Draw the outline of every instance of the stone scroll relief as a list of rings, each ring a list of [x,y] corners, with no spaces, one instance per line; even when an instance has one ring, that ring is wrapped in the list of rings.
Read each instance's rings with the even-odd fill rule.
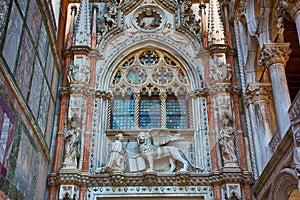
[[[168,129],[152,129],[147,132],[141,132],[137,134],[136,149],[134,156],[127,147],[128,143],[124,146],[122,142],[124,139],[123,135],[121,134],[116,135],[117,140],[113,143],[110,154],[108,163],[106,166],[96,169],[96,173],[115,172],[166,172],[170,173],[176,171],[186,171],[190,170],[194,171],[198,170],[203,171],[201,167],[193,165],[181,148],[168,144],[175,141],[183,142],[186,139],[179,134],[175,134],[171,133]]]

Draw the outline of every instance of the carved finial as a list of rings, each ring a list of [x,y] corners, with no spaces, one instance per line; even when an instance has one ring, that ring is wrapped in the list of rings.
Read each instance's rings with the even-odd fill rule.
[[[90,46],[91,44],[91,37],[90,22],[89,1],[87,0],[81,0],[80,8],[79,9],[79,13],[76,25],[75,36],[75,45],[83,45]]]

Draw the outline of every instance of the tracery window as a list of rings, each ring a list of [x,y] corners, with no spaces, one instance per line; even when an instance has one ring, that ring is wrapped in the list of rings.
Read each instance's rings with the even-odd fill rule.
[[[187,98],[187,93],[189,85],[189,81],[185,69],[170,55],[163,51],[151,49],[144,49],[135,52],[122,61],[115,71],[111,83],[111,89],[113,93],[113,98],[111,108],[110,124],[112,129],[132,129],[139,128],[143,129],[158,128],[185,129],[190,127],[189,116],[189,108],[190,104]]]

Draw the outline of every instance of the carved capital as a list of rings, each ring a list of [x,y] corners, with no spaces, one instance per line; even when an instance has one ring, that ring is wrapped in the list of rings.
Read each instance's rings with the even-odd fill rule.
[[[281,0],[277,5],[276,11],[277,9],[277,15],[278,17],[282,17],[286,18],[290,20],[295,20],[295,17],[299,14],[300,10],[300,2],[297,0]]]
[[[246,98],[247,105],[251,104],[255,104],[259,102],[268,102],[273,98],[272,91],[272,87],[271,83],[250,83],[248,86],[246,93],[247,95],[247,100]]]
[[[283,64],[285,67],[285,65],[289,58],[289,56],[292,50],[289,47],[290,43],[271,43],[267,44],[264,44],[263,48],[262,48],[259,60],[260,65],[264,65],[265,67],[269,67],[274,64]]]

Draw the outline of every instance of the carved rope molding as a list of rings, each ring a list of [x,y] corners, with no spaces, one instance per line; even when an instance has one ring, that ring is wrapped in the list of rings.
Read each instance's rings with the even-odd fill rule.
[[[268,44],[264,44],[260,54],[259,63],[261,65],[263,65],[268,68],[269,67],[274,64],[283,64],[284,67],[289,58],[289,56],[292,51],[289,47],[290,43],[270,43]]]
[[[172,186],[176,185],[193,186],[207,186],[217,184],[222,184],[226,182],[239,182],[243,184],[252,184],[252,174],[247,171],[242,172],[240,171],[230,171],[226,172],[216,171],[212,173],[206,173],[200,174],[185,172],[180,172],[169,174],[159,174],[154,172],[148,173],[135,173],[131,174],[127,173],[119,173],[101,174],[97,175],[84,173],[74,170],[75,171],[70,170],[68,171],[61,171],[58,173],[53,173],[48,176],[48,185],[73,184],[81,186],[91,187],[102,186],[100,187],[115,186],[154,186],[152,185],[161,186]]]

